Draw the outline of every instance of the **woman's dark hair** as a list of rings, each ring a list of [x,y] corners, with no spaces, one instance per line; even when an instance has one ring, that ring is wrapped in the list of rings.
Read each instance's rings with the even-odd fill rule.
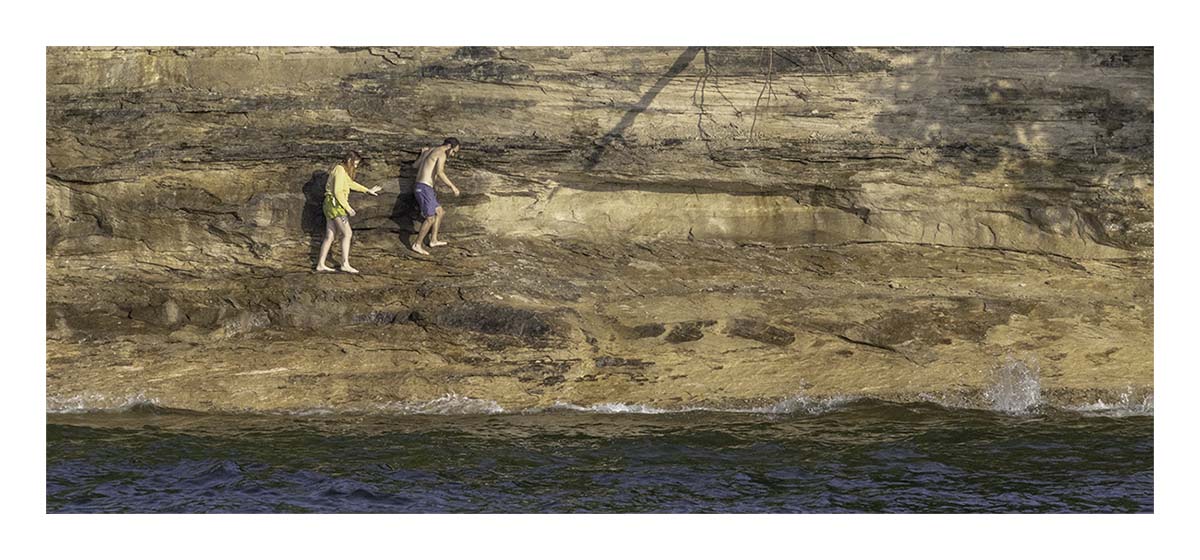
[[[450,145],[452,148],[460,146],[460,142],[457,138],[449,137],[444,140],[443,145]]]

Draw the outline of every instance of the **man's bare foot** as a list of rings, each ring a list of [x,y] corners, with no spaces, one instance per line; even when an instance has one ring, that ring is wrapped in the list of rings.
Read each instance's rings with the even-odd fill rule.
[[[418,244],[415,244],[410,247],[415,252],[424,255],[429,255],[431,254]]]
[[[314,269],[318,272],[331,272],[335,271],[331,268],[322,263],[322,264],[317,265],[316,269]]]
[[[438,247],[447,245],[449,243],[442,241],[431,241],[429,244],[430,247]]]
[[[338,268],[342,271],[350,273],[358,273],[359,271],[351,266],[347,263],[344,263]]]

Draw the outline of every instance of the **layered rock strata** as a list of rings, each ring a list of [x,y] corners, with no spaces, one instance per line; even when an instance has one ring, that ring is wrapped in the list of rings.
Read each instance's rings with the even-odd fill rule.
[[[206,410],[386,409],[455,394],[517,410],[563,403],[637,402],[668,408],[762,406],[788,397],[864,396],[975,405],[986,402],[998,367],[1015,360],[1039,371],[1044,401],[1069,405],[1143,397],[1152,393],[1153,287],[1153,49],[561,48],[363,48],[273,48],[49,49],[47,53],[47,387],[50,407],[109,406],[136,397],[175,407]],[[363,276],[310,274],[324,224],[319,202],[326,172],[348,148],[366,154],[361,182],[384,185],[383,197],[355,197],[355,262]],[[424,259],[404,249],[416,226],[410,163],[421,148],[453,134],[466,148],[448,167],[464,195],[443,196],[450,247]]]

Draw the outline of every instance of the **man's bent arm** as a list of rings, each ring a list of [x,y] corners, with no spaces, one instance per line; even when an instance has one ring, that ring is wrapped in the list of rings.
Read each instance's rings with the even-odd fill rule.
[[[457,196],[459,194],[459,190],[447,176],[444,171],[444,165],[445,159],[444,158],[437,160],[437,167],[436,169],[438,178],[449,186]]]

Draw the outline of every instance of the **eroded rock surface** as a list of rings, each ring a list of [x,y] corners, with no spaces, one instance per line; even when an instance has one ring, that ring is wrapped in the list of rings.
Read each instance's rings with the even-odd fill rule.
[[[519,409],[566,403],[636,402],[666,407],[757,405],[792,396],[860,395],[978,405],[996,368],[1017,359],[1037,363],[1046,401],[1076,404],[1152,392],[1153,51],[1149,49],[361,48],[48,49],[47,265],[48,395],[51,407],[110,406],[136,396],[179,408],[210,410],[370,409],[457,395]],[[364,275],[310,273],[324,223],[319,209],[325,171],[349,148],[367,155],[360,181],[386,186],[380,198],[355,195],[355,264]],[[452,134],[467,144],[448,169],[464,196],[443,195],[449,247],[422,258],[405,249],[416,226],[409,164],[421,148]]]

